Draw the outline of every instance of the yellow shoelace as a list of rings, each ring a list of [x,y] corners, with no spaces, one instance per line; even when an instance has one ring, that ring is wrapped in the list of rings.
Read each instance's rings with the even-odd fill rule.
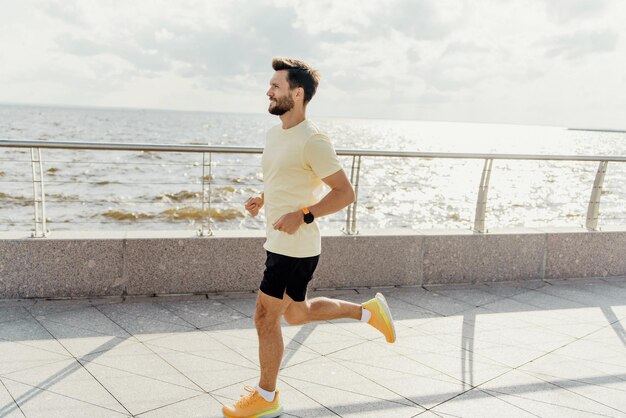
[[[252,401],[257,390],[249,386],[244,386],[244,389],[248,392],[250,392],[246,395],[241,395],[239,400],[236,402],[235,406],[239,408],[244,408],[248,406]]]

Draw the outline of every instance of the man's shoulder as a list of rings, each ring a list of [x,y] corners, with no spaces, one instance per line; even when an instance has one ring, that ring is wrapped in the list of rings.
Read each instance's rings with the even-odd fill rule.
[[[313,122],[307,119],[306,121],[305,134],[305,139],[319,139],[329,141],[329,139],[327,135],[319,129],[319,127]]]
[[[322,133],[318,126],[312,121],[308,119],[307,118],[304,122],[304,127],[307,133],[312,134],[310,135],[318,134],[322,134]]]

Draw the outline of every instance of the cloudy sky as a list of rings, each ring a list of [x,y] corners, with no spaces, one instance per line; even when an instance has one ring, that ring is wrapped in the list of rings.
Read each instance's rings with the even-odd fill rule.
[[[62,0],[56,1],[0,0],[0,102],[152,108],[264,113],[268,103],[264,94],[272,72],[270,63],[273,56],[287,56],[307,60],[321,71],[322,83],[308,111],[315,116],[491,122],[626,129],[626,1],[618,0],[221,0]]]

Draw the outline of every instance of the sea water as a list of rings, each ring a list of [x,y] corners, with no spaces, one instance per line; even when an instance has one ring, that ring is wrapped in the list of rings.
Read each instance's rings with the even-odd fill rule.
[[[208,214],[213,229],[260,229],[264,227],[263,211],[257,219],[246,215],[242,202],[263,191],[260,156],[214,154],[208,155],[170,152],[51,150],[42,148],[46,197],[46,215],[49,230],[149,230],[196,229]],[[249,146],[262,147],[266,130],[280,121],[275,116],[260,114],[234,114],[157,110],[1,105],[0,110],[0,138],[48,141],[74,141],[163,144]],[[398,151],[626,156],[626,133],[572,130],[562,127],[392,120],[312,118],[321,130],[327,133],[337,149],[356,149]],[[471,229],[473,223],[477,196],[484,160],[363,157],[359,176],[357,214],[359,229],[401,228],[410,229],[437,228]],[[583,226],[598,162],[525,161],[495,160],[493,166],[488,196],[486,225],[489,229],[518,227]],[[34,217],[31,157],[29,149],[0,148],[0,231],[26,231],[31,229]],[[624,225],[626,221],[626,163],[609,163],[601,201],[600,225]],[[338,229],[345,226],[346,210],[318,221],[323,229]],[[346,171],[350,176],[352,157],[340,157]],[[202,204],[203,182],[206,198]]]

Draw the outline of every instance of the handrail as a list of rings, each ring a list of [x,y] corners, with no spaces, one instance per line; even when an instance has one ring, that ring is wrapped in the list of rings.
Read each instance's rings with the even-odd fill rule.
[[[82,150],[110,150],[133,151],[178,152],[204,152],[227,153],[260,154],[264,151],[262,147],[213,146],[191,145],[156,144],[143,144],[135,143],[131,144],[117,143],[88,142],[68,141],[13,140],[12,140],[0,139],[0,147],[25,148],[77,149]],[[527,160],[568,161],[593,161],[626,162],[626,156],[590,155],[592,156],[576,155],[530,154],[467,153],[430,152],[396,151],[387,151],[352,149],[337,149],[336,154],[342,156],[394,157],[422,158],[473,159]]]
[[[486,233],[485,220],[489,182],[493,160],[575,161],[600,162],[588,204],[586,228],[593,231],[598,229],[599,208],[604,178],[608,162],[626,162],[626,156],[590,155],[565,155],[469,153],[429,152],[364,150],[352,149],[336,149],[338,156],[353,156],[351,178],[357,197],[347,212],[346,227],[344,232],[348,234],[357,234],[356,221],[356,206],[358,201],[359,175],[362,157],[390,157],[436,159],[481,159],[485,160],[478,196],[473,230],[478,233]],[[40,148],[52,149],[142,151],[203,153],[202,203],[204,214],[205,192],[204,188],[206,178],[204,170],[207,166],[204,156],[209,153],[209,170],[211,169],[211,153],[240,154],[262,154],[264,148],[256,147],[194,145],[119,143],[25,140],[0,139],[0,147],[21,148],[30,148],[32,154],[36,149],[39,157],[32,157],[33,171],[33,187],[39,182],[40,188],[39,193],[34,188],[35,198],[35,232],[33,236],[46,236],[45,221],[45,194],[43,190],[43,174],[36,178],[36,167],[41,173],[42,165]],[[211,235],[210,224],[210,192],[211,182],[209,179],[209,217],[203,220],[199,235]],[[40,210],[44,214],[42,219],[39,215]]]

